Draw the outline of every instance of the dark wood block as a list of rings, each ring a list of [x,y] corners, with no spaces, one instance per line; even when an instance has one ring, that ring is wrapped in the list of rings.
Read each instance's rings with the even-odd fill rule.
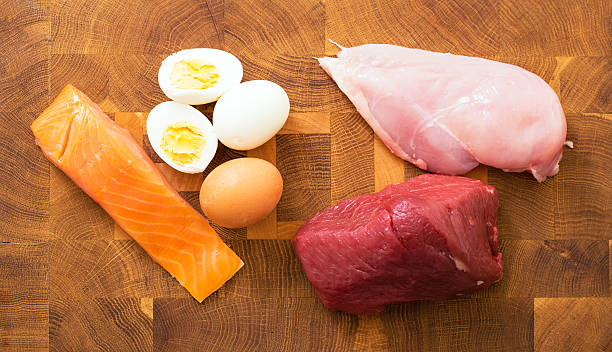
[[[85,296],[77,297],[58,297],[51,299],[49,306],[49,339],[52,351],[80,350],[133,351],[152,351],[153,336],[152,329],[153,314],[152,307],[153,300],[149,298],[120,298],[108,299]]]
[[[20,244],[0,243],[0,305],[0,349],[4,350],[35,351],[45,350],[49,348],[48,336],[48,279],[49,275],[48,248],[48,244]]]
[[[222,297],[210,297],[202,305],[191,299],[158,298],[154,300],[154,350],[160,351],[195,350],[203,351],[210,350],[219,351],[319,351],[334,348],[341,351],[351,349],[353,335],[357,327],[357,317],[349,315],[331,312],[314,299],[269,297],[256,299],[236,297],[230,301]]]
[[[283,176],[284,184],[283,194],[277,207],[277,221],[286,221],[305,220],[318,211],[325,209],[331,205],[331,179],[330,136],[326,134],[314,134],[310,135],[276,135],[277,155],[277,167]]]
[[[137,298],[173,296],[184,297],[190,297],[188,292],[160,266],[153,261],[150,257],[134,240],[100,240],[92,239],[87,241],[67,240],[57,240],[50,242],[50,299],[113,298]]]
[[[551,351],[606,351],[612,348],[612,306],[612,298],[540,298],[535,300],[534,304],[535,352]]]

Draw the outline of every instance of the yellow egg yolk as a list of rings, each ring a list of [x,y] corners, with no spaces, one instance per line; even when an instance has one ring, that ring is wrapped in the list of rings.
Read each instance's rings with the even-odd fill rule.
[[[170,83],[175,87],[181,89],[206,89],[211,87],[217,83],[219,79],[219,75],[217,69],[214,65],[209,64],[202,60],[194,59],[186,59],[175,62],[170,75]]]
[[[198,159],[206,143],[205,137],[200,129],[183,121],[172,123],[167,127],[162,136],[161,147],[172,160],[178,164],[183,165],[189,164]]]

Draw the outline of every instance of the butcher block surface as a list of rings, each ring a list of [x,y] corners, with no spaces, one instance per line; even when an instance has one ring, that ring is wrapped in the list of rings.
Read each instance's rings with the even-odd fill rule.
[[[611,287],[612,207],[612,2],[604,0],[555,0],[529,1],[497,0],[404,1],[348,0],[132,0],[7,0],[0,5],[0,345],[0,350],[170,351],[612,351],[612,292]],[[347,47],[367,43],[388,43],[431,50],[483,57],[518,65],[541,76],[558,94],[567,117],[568,136],[575,148],[565,150],[558,175],[538,184],[529,173],[513,174],[482,166],[467,174],[495,186],[499,193],[498,225],[504,262],[504,280],[485,291],[449,301],[394,304],[376,315],[358,316],[329,311],[321,304],[302,270],[289,239],[309,216],[341,200],[424,173],[390,153],[313,58],[337,53],[327,37]],[[276,211],[264,221],[240,230],[215,229],[246,264],[228,283],[200,304],[115,224],[110,217],[58,169],[50,164],[36,145],[28,126],[68,82],[82,90],[142,145],[179,193],[199,210],[198,191],[205,174],[224,161],[247,154],[274,162],[284,177],[285,190]],[[161,162],[148,143],[144,125],[149,109],[167,99],[157,85],[157,71],[162,60],[172,52],[191,47],[215,47],[235,54],[244,63],[244,80],[269,79],[283,86],[291,99],[291,114],[283,130],[263,147],[244,153],[221,147],[211,166],[201,175],[180,174]],[[198,107],[210,117],[213,105]]]

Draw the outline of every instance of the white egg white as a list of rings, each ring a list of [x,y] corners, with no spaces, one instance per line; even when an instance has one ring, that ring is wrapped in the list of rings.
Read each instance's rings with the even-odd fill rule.
[[[161,103],[153,108],[147,117],[146,126],[147,134],[151,145],[161,159],[176,170],[187,173],[194,173],[203,172],[215,155],[218,146],[217,137],[212,125],[206,116],[192,106],[171,101]],[[199,157],[190,164],[181,165],[173,161],[161,147],[162,138],[165,131],[170,124],[183,121],[200,129],[204,135],[205,141],[204,147]]]
[[[158,74],[158,80],[160,87],[167,97],[177,102],[192,105],[206,104],[217,100],[221,95],[241,82],[243,74],[243,67],[240,61],[233,55],[227,52],[221,50],[208,48],[194,48],[180,51],[171,55],[164,60],[161,65]],[[171,83],[170,78],[174,65],[180,60],[196,59],[204,61],[215,66],[219,75],[219,81],[210,88],[202,89],[183,89],[175,87]]]
[[[224,94],[216,103],[213,114],[213,125],[221,143],[233,149],[240,150],[250,150],[263,144],[275,135],[283,126],[287,120],[290,108],[289,98],[283,88],[274,82],[262,80],[255,80],[241,83]]]

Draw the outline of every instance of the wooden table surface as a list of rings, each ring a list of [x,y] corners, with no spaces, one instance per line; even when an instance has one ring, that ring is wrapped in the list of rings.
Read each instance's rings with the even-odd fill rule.
[[[0,10],[0,350],[113,351],[532,351],[612,351],[612,294],[610,286],[612,216],[612,2],[608,0],[550,0],[528,1],[498,0],[391,0],[167,0],[4,0]],[[326,37],[347,46],[381,42],[446,52],[480,56],[519,65],[542,76],[559,94],[568,122],[568,137],[576,147],[565,151],[558,175],[540,184],[527,174],[512,174],[481,166],[469,175],[496,186],[500,196],[499,229],[505,267],[503,281],[485,292],[455,300],[397,304],[376,315],[361,317],[329,311],[321,304],[302,271],[289,240],[299,225],[315,212],[349,196],[371,192],[422,172],[391,155],[312,57],[334,54],[337,50]],[[233,231],[218,229],[222,237],[247,263],[231,281],[200,304],[117,227],[110,218],[59,170],[49,164],[35,144],[28,126],[65,84],[72,83],[85,92],[150,151],[143,126],[148,110],[166,99],[157,84],[157,71],[162,59],[174,51],[193,47],[221,48],[234,54],[244,63],[244,80],[267,79],[280,83],[289,94],[292,108],[288,124],[274,140],[248,154],[274,161],[286,180],[284,193],[275,213],[259,225]],[[180,175],[155,158],[160,168],[185,198],[197,207],[198,190],[204,175]],[[245,154],[221,147],[213,165]]]

